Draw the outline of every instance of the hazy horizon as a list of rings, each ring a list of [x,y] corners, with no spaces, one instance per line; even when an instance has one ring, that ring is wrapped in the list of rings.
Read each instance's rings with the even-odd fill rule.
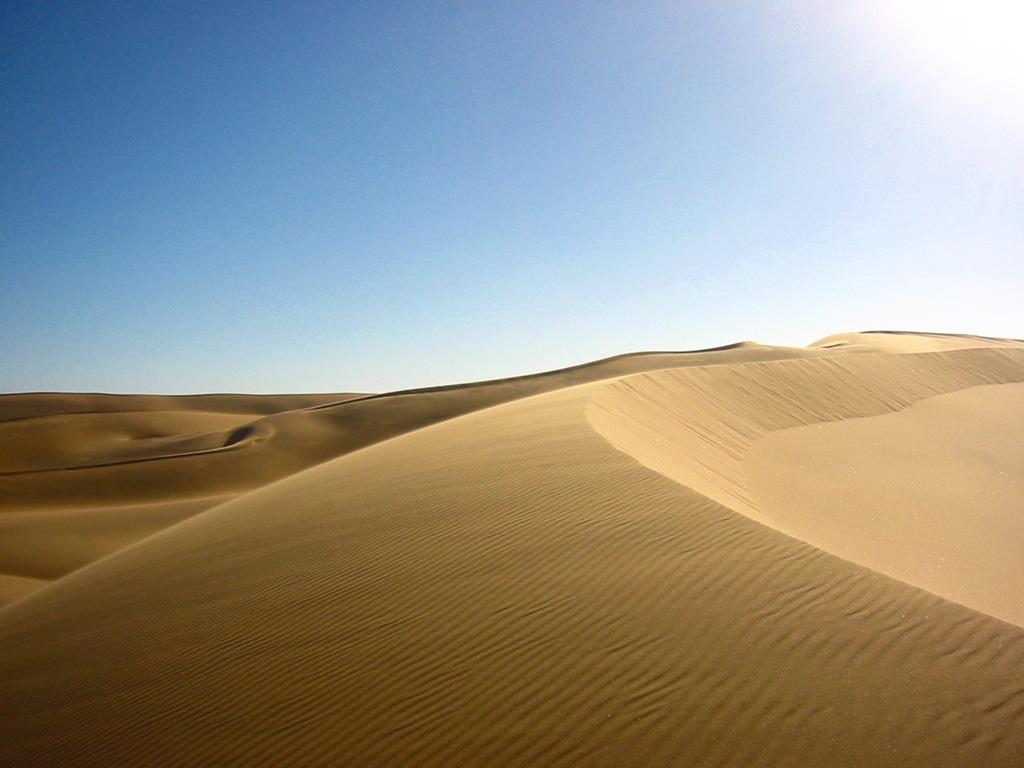
[[[500,3],[454,8],[428,3],[213,7],[192,3],[171,8],[10,4],[0,34],[4,80],[0,253],[0,341],[8,362],[0,375],[0,391],[211,392],[377,392],[533,373],[633,351],[699,349],[745,340],[802,346],[831,333],[888,328],[1024,338],[1024,95],[1019,79],[1019,40],[1012,5],[988,0],[963,19],[913,3],[864,2],[829,9],[807,2],[591,4]],[[983,48],[969,24],[986,26]]]

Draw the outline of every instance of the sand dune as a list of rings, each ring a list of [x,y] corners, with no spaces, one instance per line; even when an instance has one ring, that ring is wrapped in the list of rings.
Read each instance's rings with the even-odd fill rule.
[[[188,508],[194,513],[209,508],[208,499],[224,500],[362,447],[443,420],[508,401],[580,383],[669,366],[702,365],[721,361],[774,359],[827,354],[821,351],[770,347],[747,343],[709,351],[626,355],[548,373],[501,380],[373,395],[245,396],[222,395],[178,397],[71,395],[0,395],[0,413],[10,417],[0,425],[0,487],[0,513],[18,512],[0,523],[12,543],[5,549],[0,542],[0,572],[16,575],[63,574],[74,568],[181,519],[177,512]],[[47,564],[50,533],[73,508],[75,523],[59,533],[62,552]],[[63,545],[73,548],[72,536],[83,535],[83,545],[74,557]],[[1,557],[13,548],[22,552],[15,560]],[[25,546],[26,537],[43,541],[42,547]]]
[[[888,334],[846,334],[804,350],[744,346],[707,353],[630,356],[536,377],[367,398],[253,418],[233,449],[101,468],[7,474],[0,493],[23,542],[0,552],[0,593],[26,593],[15,577],[60,578],[0,609],[0,765],[368,765],[1017,766],[1024,751],[1024,639],[1011,540],[1019,534],[1023,481],[1018,422],[1000,418],[1020,406],[1024,345],[1016,341]],[[76,535],[70,533],[58,568],[46,571],[44,544],[30,545],[32,515],[56,517],[55,532],[107,482],[120,510],[84,512],[83,519],[147,516],[138,499],[156,497],[154,510],[227,489],[238,496],[160,530],[111,542],[108,557],[74,559]],[[45,456],[76,458],[74,440]],[[35,546],[41,555],[14,568],[15,557]],[[843,463],[871,476],[853,483]],[[905,449],[928,442],[919,457]]]
[[[928,352],[985,347],[1019,347],[1023,342],[1017,339],[985,337],[965,334],[931,333],[896,331],[868,331],[870,332],[834,334],[808,345],[812,348],[824,349],[831,348],[846,351],[892,352],[897,353]]]
[[[223,394],[166,396],[162,395],[130,395],[91,393],[49,393],[41,392],[0,395],[0,422],[58,414],[186,411],[264,415],[350,399],[362,395],[352,394],[269,395]]]
[[[587,406],[592,423],[611,443],[651,468],[737,511],[829,551],[1024,626],[1024,582],[1017,545],[1024,539],[1024,517],[1012,511],[1024,498],[1024,440],[1024,384],[1024,347],[894,355],[869,355],[660,372],[624,379],[609,386]]]

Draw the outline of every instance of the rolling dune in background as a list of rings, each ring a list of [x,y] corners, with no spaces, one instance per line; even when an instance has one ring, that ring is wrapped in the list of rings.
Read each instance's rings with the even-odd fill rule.
[[[889,332],[835,335],[801,350],[745,344],[705,352],[632,354],[536,376],[382,395],[156,397],[43,394],[0,396],[0,575],[0,729],[0,765],[871,766],[1019,766],[1024,747],[1024,585],[1018,558],[1024,519],[1024,341]]]

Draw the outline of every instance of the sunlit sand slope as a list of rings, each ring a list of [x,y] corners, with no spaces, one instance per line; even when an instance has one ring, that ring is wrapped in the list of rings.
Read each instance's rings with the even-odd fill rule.
[[[1024,627],[1024,383],[976,387],[923,400],[906,409],[888,415],[818,424],[775,432],[754,443],[744,462],[749,487],[762,513],[797,536],[823,548]]]
[[[1024,340],[1005,338],[984,337],[975,335],[897,331],[867,331],[867,332],[834,334],[811,344],[809,348],[826,349],[837,349],[848,351],[890,352],[897,353],[946,351],[950,350],[983,347],[1024,347]]]
[[[816,417],[851,418],[897,410],[924,396],[1019,377],[1022,363],[1015,352],[972,351],[924,356],[848,356],[916,370],[926,394],[908,382],[893,393],[862,369],[853,406],[827,392],[841,385],[832,359],[691,369],[578,385],[472,413],[356,451],[196,516],[65,577],[0,611],[0,765],[30,765],[721,766],[1017,766],[1024,751],[1024,630],[818,549],[758,521],[741,468],[745,447],[765,431],[800,422],[804,400],[786,409],[786,396],[823,404]],[[698,407],[712,412],[697,443],[687,443],[693,383],[707,386]],[[748,397],[761,398],[773,415],[738,422],[725,417]],[[659,436],[650,401],[668,395]],[[786,368],[821,374],[790,382]],[[684,476],[669,471],[688,461],[699,468]],[[885,382],[903,380],[887,369]]]
[[[604,389],[587,407],[592,423],[614,445],[654,469],[739,512],[840,555],[1024,626],[1024,576],[1020,567],[1019,544],[1024,538],[1024,425],[1022,388],[1012,383],[1024,381],[1024,348],[1007,347],[910,354],[878,354],[658,372],[624,379]],[[857,418],[891,414],[925,400],[902,416],[867,421]],[[933,404],[925,399],[958,391],[957,399]],[[841,422],[822,434],[821,423]],[[967,388],[1003,384],[980,391]]]

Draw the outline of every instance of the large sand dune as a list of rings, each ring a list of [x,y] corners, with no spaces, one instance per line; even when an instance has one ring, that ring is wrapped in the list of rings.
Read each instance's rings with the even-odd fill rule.
[[[1,575],[53,578],[214,505],[311,466],[411,430],[500,403],[577,384],[670,366],[695,366],[723,360],[764,360],[824,354],[818,350],[795,350],[744,343],[717,350],[626,355],[553,372],[500,380],[373,395],[217,395],[184,397],[39,394],[0,396],[0,567]]]
[[[704,353],[634,355],[534,377],[362,398],[337,398],[261,412],[218,400],[202,407],[108,408],[131,417],[91,419],[70,395],[48,408],[42,395],[0,406],[11,434],[33,448],[0,452],[0,596],[13,601],[0,611],[0,765],[368,765],[1019,766],[1024,752],[1024,584],[1014,559],[1024,528],[1024,451],[1021,446],[1024,343],[936,334],[845,334],[801,350],[744,345]],[[74,412],[64,434],[54,416]]]

